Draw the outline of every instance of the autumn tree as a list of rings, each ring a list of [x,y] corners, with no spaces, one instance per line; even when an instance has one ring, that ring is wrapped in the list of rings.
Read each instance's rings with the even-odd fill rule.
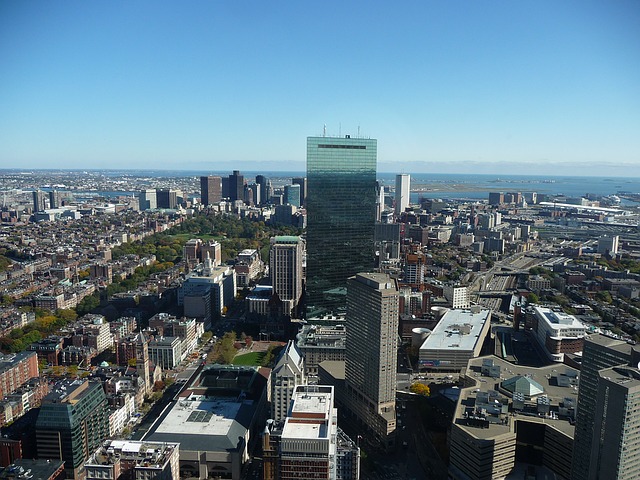
[[[413,393],[424,396],[429,396],[430,394],[430,390],[429,386],[426,385],[418,382],[411,384],[410,391]]]

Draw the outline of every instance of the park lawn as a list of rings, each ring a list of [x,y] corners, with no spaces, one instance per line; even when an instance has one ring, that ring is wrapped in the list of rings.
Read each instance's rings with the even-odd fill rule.
[[[263,359],[265,355],[265,352],[253,352],[251,353],[245,354],[234,357],[232,364],[234,365],[251,366],[260,366]]]

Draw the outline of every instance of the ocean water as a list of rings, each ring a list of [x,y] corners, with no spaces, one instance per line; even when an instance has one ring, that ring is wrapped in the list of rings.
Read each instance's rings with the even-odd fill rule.
[[[640,177],[611,177],[553,176],[470,174],[411,174],[411,203],[417,203],[420,198],[469,199],[488,199],[488,192],[535,192],[546,195],[561,194],[571,197],[590,195],[602,196],[623,193],[640,193]],[[232,172],[190,171],[128,171],[127,175],[164,178],[171,177],[195,177],[214,174],[227,175]],[[275,187],[289,183],[292,177],[304,176],[305,172],[296,171],[286,172],[263,172],[242,171],[246,181],[252,182],[257,174],[262,174],[271,178]],[[377,178],[386,186],[395,187],[395,173],[378,173]],[[92,194],[101,193],[111,196],[115,194],[128,195],[137,194],[137,192],[92,192]],[[113,171],[108,173],[113,175],[122,173]]]

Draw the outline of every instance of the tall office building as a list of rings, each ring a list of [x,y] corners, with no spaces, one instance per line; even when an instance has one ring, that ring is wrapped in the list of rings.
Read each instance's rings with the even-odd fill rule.
[[[300,185],[286,185],[284,188],[284,198],[283,203],[291,205],[298,207],[302,206],[301,205],[301,189]]]
[[[410,174],[396,174],[395,201],[395,211],[397,217],[406,210],[410,203]]]
[[[269,259],[270,276],[274,294],[276,294],[285,306],[284,312],[294,317],[297,310],[298,304],[303,293],[303,265],[304,245],[300,237],[294,236],[276,236],[271,239]]]
[[[173,189],[156,189],[156,193],[157,207],[167,209],[176,209],[178,205],[178,197],[181,196],[181,192]]]
[[[258,185],[260,185],[260,204],[263,205],[269,203],[272,194],[272,190],[271,183],[269,178],[263,175],[257,175],[255,180]]]
[[[43,400],[36,422],[37,453],[39,458],[59,459],[64,461],[67,478],[84,479],[84,463],[94,451],[98,449],[109,434],[109,414],[106,396],[100,382],[81,380],[70,381],[66,380],[57,384]]]
[[[396,426],[395,410],[396,388],[396,369],[399,305],[399,295],[396,282],[388,274],[374,273],[360,273],[349,279],[348,285],[346,327],[347,331],[345,373],[345,401],[349,410],[358,417],[361,423],[371,430],[377,440],[386,448],[393,446]]]
[[[33,198],[33,202],[34,212],[40,212],[45,210],[46,206],[45,200],[46,198],[46,193],[38,189],[32,192]]]
[[[384,204],[385,196],[384,187],[380,181],[376,181],[376,222],[380,222],[382,218],[382,213],[385,208],[385,202]]]
[[[227,177],[222,179],[222,196],[229,199],[232,202],[239,200],[244,201],[244,176],[239,173],[241,172],[234,170],[232,174]]]
[[[147,189],[139,192],[139,209],[142,210],[156,209],[158,205],[157,204],[157,195],[155,189]]]
[[[640,369],[627,366],[619,366],[598,371],[598,385],[594,423],[594,434],[591,452],[591,464],[587,479],[597,479],[614,478],[618,480],[637,480],[640,476]]]
[[[623,412],[614,412],[614,402],[608,410],[604,405],[607,395],[624,395],[612,391],[610,382],[605,379],[601,372],[613,367],[630,364],[632,354],[632,347],[624,341],[597,334],[585,338],[584,342],[576,416],[571,476],[572,480],[581,480],[601,478],[633,478],[631,477],[616,477],[612,471],[610,477],[603,473],[602,466],[603,456],[608,455],[620,460],[622,459],[621,453],[627,450],[626,439],[624,425],[620,426],[618,442],[603,444],[604,435],[611,436],[607,431],[608,425],[601,425],[601,420],[611,414],[614,418]],[[627,417],[630,426],[634,425],[638,429],[637,423],[640,419],[640,414],[637,410],[634,415]],[[636,465],[640,466],[640,462],[636,461]]]
[[[308,183],[307,212],[307,316],[313,316],[323,312],[344,310],[346,303],[346,287],[347,279],[359,272],[372,271],[375,265],[374,236],[376,208],[376,175],[377,141],[373,139],[347,138],[329,137],[308,137],[307,142],[307,179]]]
[[[49,192],[49,200],[50,208],[55,209],[55,208],[59,208],[61,205],[61,196],[60,192],[56,190],[53,190]]]
[[[201,194],[201,201],[204,206],[215,204],[220,202],[222,198],[222,179],[218,176],[200,176]]]
[[[300,206],[306,206],[307,186],[307,181],[306,177],[296,177],[292,178],[292,184],[295,185],[300,185]]]
[[[613,255],[618,254],[619,244],[619,237],[620,236],[616,235],[611,236],[605,235],[598,238],[598,253],[602,254]]]
[[[257,183],[253,183],[248,185],[247,186],[247,196],[250,194],[252,198],[251,201],[251,205],[260,205],[262,202],[261,185]]]

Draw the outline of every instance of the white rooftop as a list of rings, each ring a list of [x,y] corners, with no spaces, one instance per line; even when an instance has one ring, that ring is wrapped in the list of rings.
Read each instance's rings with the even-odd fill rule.
[[[156,433],[184,434],[195,435],[226,435],[231,428],[242,404],[234,399],[217,398],[211,399],[198,395],[192,395],[185,398],[181,398],[173,407],[171,411],[157,428]]]
[[[441,349],[466,351],[473,350],[481,333],[483,325],[490,320],[491,310],[483,310],[458,309],[447,311],[440,321],[435,327],[419,349],[422,350],[436,350]]]
[[[552,308],[535,306],[534,309],[538,315],[538,317],[544,320],[552,329],[572,327],[573,328],[585,328],[584,324],[578,320],[575,316],[566,313],[558,309],[553,311]]]

